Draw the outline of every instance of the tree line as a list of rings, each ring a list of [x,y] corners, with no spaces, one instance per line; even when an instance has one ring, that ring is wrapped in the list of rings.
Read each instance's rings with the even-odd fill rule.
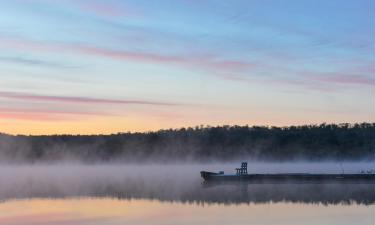
[[[109,135],[52,135],[46,136],[0,135],[0,161],[7,162],[27,161],[31,162],[46,161],[73,160],[88,162],[119,162],[134,161],[138,162],[183,161],[225,161],[245,159],[268,160],[278,160],[282,161],[289,160],[358,160],[375,158],[375,123],[346,124],[325,124],[281,127],[271,126],[202,126],[176,129],[172,129],[141,133],[120,133]]]

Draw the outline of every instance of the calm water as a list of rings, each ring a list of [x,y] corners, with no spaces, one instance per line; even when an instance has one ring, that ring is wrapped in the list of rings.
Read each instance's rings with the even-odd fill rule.
[[[0,166],[0,225],[40,225],[59,224],[63,225],[104,224],[209,224],[345,224],[375,224],[375,184],[339,184],[335,183],[317,184],[249,184],[240,185],[226,184],[222,185],[202,183],[198,172],[202,169],[231,171],[237,165],[210,165],[160,166],[156,165],[142,166],[100,165],[93,166],[69,165]],[[288,164],[253,164],[249,167],[252,172],[340,172],[341,168],[334,163],[315,164],[292,163]],[[374,163],[353,163],[343,165],[346,172],[356,172],[363,169],[368,170],[373,169]]]
[[[89,199],[86,198],[82,199],[52,199],[12,200],[0,204],[0,224],[18,225],[41,224],[75,225],[86,224],[110,225],[125,224],[156,224],[165,225],[184,224],[188,225],[195,224],[239,224],[283,224],[287,225],[316,224],[323,225],[342,224],[351,224],[355,225],[362,224],[369,224],[373,225],[375,220],[375,207],[362,205],[333,205],[325,206],[318,204],[286,203],[248,204],[231,205],[217,204],[194,204],[163,202],[155,200],[122,200],[107,198],[99,198]]]

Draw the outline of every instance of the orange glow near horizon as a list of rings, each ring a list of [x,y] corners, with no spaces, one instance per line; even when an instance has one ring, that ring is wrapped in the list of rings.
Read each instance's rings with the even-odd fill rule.
[[[169,119],[155,120],[151,118],[129,118],[109,117],[99,118],[90,118],[83,120],[59,121],[36,121],[0,120],[0,124],[1,128],[0,133],[3,133],[13,135],[58,135],[64,134],[71,135],[82,135],[111,134],[131,132],[149,132],[167,129],[176,129],[200,126],[221,126],[225,125],[254,126],[281,126],[301,125],[320,124],[326,122],[322,119],[314,122],[307,123],[302,120],[297,121],[287,120],[283,123],[276,121],[261,120],[257,121],[251,121],[239,118],[236,122],[225,120],[218,122],[221,120],[198,120],[198,119],[187,121]],[[334,123],[346,123],[346,120],[338,120]],[[355,123],[358,122],[354,119],[348,122],[351,123]],[[366,121],[358,121],[362,123]],[[202,121],[209,121],[208,123]]]
[[[254,109],[249,107],[243,107],[238,103],[231,103],[230,107],[199,105],[170,106],[166,107],[137,105],[138,106],[128,106],[98,105],[97,108],[90,108],[91,105],[77,104],[52,104],[53,108],[64,109],[64,106],[83,110],[90,109],[95,110],[95,113],[62,113],[54,111],[24,111],[20,110],[16,113],[3,113],[7,110],[0,110],[0,132],[15,135],[43,135],[66,134],[75,135],[79,134],[83,135],[90,134],[109,134],[129,132],[144,132],[155,131],[165,129],[177,129],[185,127],[208,126],[238,125],[261,126],[284,126],[329,123],[357,123],[371,121],[372,114],[347,113],[347,114],[333,112],[329,113],[322,111],[281,110],[278,111],[277,106],[268,110],[254,103]]]

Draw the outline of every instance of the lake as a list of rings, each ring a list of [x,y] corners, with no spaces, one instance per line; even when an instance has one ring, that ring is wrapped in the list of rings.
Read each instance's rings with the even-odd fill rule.
[[[199,176],[199,171],[203,169],[215,171],[220,170],[231,172],[236,165],[230,164],[178,165],[81,165],[61,164],[63,165],[1,165],[0,176],[0,225],[62,224],[60,225],[110,224],[259,224],[373,224],[375,220],[375,183],[352,184],[327,183],[321,184],[204,184]],[[343,168],[347,172],[356,172],[360,170],[371,170],[375,163],[349,163],[339,166],[335,163],[249,163],[249,172],[340,172]]]
[[[324,225],[341,224],[341,225],[350,224],[374,224],[375,218],[375,209],[374,205],[367,206],[363,205],[330,205],[295,203],[268,203],[256,204],[252,203],[246,204],[220,204],[216,203],[208,204],[204,204],[173,202],[165,202],[157,200],[148,200],[144,199],[132,200],[123,200],[111,198],[81,198],[76,199],[47,199],[13,200],[1,203],[0,206],[0,224],[18,225],[45,224],[71,225],[90,224],[107,225],[127,224],[138,225],[149,224],[162,225],[184,224],[188,225],[193,224],[221,224],[225,225],[230,224],[283,224],[287,225],[314,224]]]

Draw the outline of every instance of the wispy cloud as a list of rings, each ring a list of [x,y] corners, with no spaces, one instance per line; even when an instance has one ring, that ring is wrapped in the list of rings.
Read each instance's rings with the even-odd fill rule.
[[[102,106],[107,105],[116,105],[120,106],[125,105],[139,105],[161,107],[165,107],[182,106],[182,104],[162,102],[153,101],[133,100],[104,99],[100,98],[94,98],[71,96],[62,96],[40,95],[16,92],[7,92],[1,91],[0,96],[5,102],[0,102],[0,119],[24,120],[37,121],[55,121],[78,120],[90,117],[110,117],[114,116],[116,117],[121,115],[124,113],[114,109],[109,109]],[[11,104],[6,103],[6,99],[16,100],[21,101],[22,105],[15,102]],[[82,107],[83,104],[87,107]],[[55,103],[52,106],[51,103]]]
[[[332,72],[326,72],[310,70],[302,70],[293,68],[286,66],[269,66],[265,64],[265,68],[267,69],[270,76],[247,76],[243,74],[234,74],[228,73],[216,74],[219,78],[236,82],[245,83],[255,83],[273,85],[281,87],[302,87],[306,90],[312,90],[328,92],[343,90],[343,87],[369,86],[374,88],[375,84],[375,77],[373,73],[375,70],[371,63],[361,63],[366,66],[354,66],[346,70],[338,69]],[[272,74],[285,74],[288,76],[272,76]]]
[[[87,1],[80,0],[78,1],[76,0],[71,2],[74,4],[79,8],[84,11],[95,14],[96,15],[101,17],[110,18],[117,18],[131,15],[131,13],[125,10],[120,4],[115,4],[112,2],[113,3],[95,1],[91,0]]]
[[[27,58],[21,57],[12,57],[0,56],[0,61],[7,63],[12,63],[28,65],[35,66],[41,66],[55,68],[64,69],[68,69],[79,68],[76,66],[70,66],[54,62],[47,61],[36,59]]]
[[[78,11],[81,13],[89,13],[99,17],[108,18],[119,18],[125,16],[129,16],[136,15],[136,11],[132,11],[128,8],[125,8],[122,1],[111,1],[89,0],[66,0],[62,1],[48,0],[32,0],[34,1],[26,0],[14,0],[17,4],[22,5],[26,3],[30,5],[38,3],[42,6],[46,7],[50,7],[55,6],[58,8],[64,8],[64,10],[74,11]]]
[[[54,121],[73,120],[90,117],[117,116],[112,113],[102,112],[88,108],[73,109],[69,109],[69,107],[59,108],[48,108],[41,106],[37,107],[17,106],[8,106],[4,107],[0,107],[0,119],[26,120],[37,121]]]
[[[375,78],[363,75],[342,74],[337,74],[327,73],[326,75],[322,76],[315,76],[315,80],[316,79],[322,82],[329,83],[337,84],[350,85],[362,85],[375,86]]]
[[[141,105],[164,106],[177,106],[182,104],[163,102],[154,101],[138,100],[124,100],[114,99],[92,98],[88,97],[68,96],[61,96],[43,95],[39,95],[28,93],[13,92],[9,92],[1,91],[0,93],[0,97],[5,98],[29,101],[55,102],[68,103],[93,104],[105,104],[128,105]]]
[[[72,114],[56,113],[35,112],[27,112],[26,110],[22,110],[18,111],[14,110],[8,111],[10,110],[4,110],[0,109],[0,119],[13,120],[19,120],[40,121],[62,121],[67,119],[67,115],[73,116]],[[75,119],[78,116],[74,116]]]
[[[204,69],[214,70],[237,71],[241,71],[250,69],[255,67],[255,64],[244,61],[234,60],[220,59],[220,56],[212,54],[202,55],[166,55],[153,53],[135,52],[126,51],[109,49],[97,47],[81,46],[72,46],[72,48],[81,53],[88,55],[104,57],[121,60],[165,64],[173,64]]]
[[[61,43],[44,43],[28,39],[18,38],[2,38],[0,37],[4,44],[17,49],[40,52],[65,52],[84,55],[87,55],[95,57],[107,58],[130,62],[149,63],[165,65],[174,65],[192,68],[207,70],[211,72],[241,72],[248,71],[257,67],[258,64],[240,60],[225,59],[223,56],[211,53],[209,54],[182,54],[170,55],[158,53],[137,51],[138,52],[91,46],[81,44]]]
[[[327,73],[308,71],[300,71],[287,65],[274,65],[267,62],[252,62],[241,60],[235,60],[229,59],[217,54],[180,54],[172,55],[150,52],[136,51],[138,52],[92,46],[81,44],[44,42],[40,42],[24,38],[0,38],[9,46],[19,49],[25,49],[38,52],[42,51],[50,53],[57,52],[61,52],[77,54],[95,57],[106,58],[128,62],[133,62],[185,67],[191,69],[198,69],[206,71],[221,79],[231,80],[236,82],[268,84],[280,86],[284,85],[291,86],[303,87],[308,90],[329,91],[337,90],[340,85],[358,85],[375,86],[375,78],[365,75],[352,75],[355,74],[362,74],[363,69],[354,69],[350,71]],[[125,101],[100,99],[80,98],[69,98],[49,96],[50,101],[54,101],[77,102],[89,102],[119,104],[151,104],[147,102]],[[373,71],[373,67],[368,66],[365,74]],[[254,76],[254,74],[262,74],[263,71],[270,75],[264,76],[259,75]],[[288,74],[288,76],[280,76],[280,74]],[[34,62],[24,62],[28,64]],[[37,98],[31,96],[28,98]],[[276,76],[271,75],[276,74]]]

